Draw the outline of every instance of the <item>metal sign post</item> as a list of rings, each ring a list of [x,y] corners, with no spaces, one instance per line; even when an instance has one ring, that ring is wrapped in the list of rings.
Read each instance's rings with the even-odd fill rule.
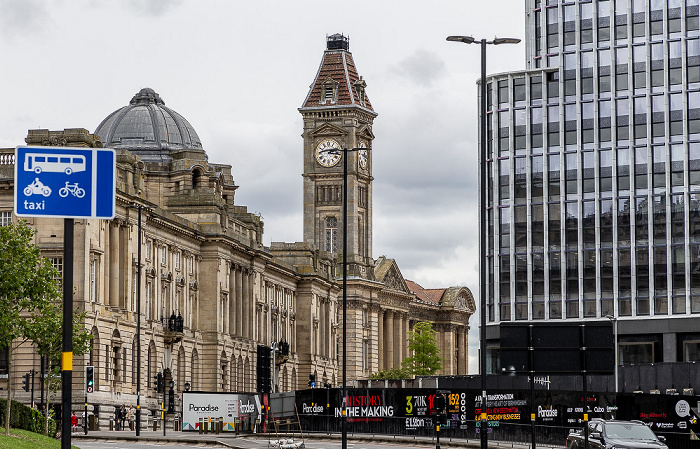
[[[62,343],[62,392],[61,449],[71,449],[71,410],[73,358],[73,300],[74,218],[99,218],[110,219],[114,217],[116,200],[116,160],[115,151],[110,149],[57,147],[30,147],[20,146],[15,149],[15,215],[22,217],[53,217],[64,218],[63,326]]]

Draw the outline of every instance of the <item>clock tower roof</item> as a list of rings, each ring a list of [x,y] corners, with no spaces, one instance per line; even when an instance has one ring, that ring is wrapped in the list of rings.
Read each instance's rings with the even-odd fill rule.
[[[365,91],[366,83],[358,73],[352,55],[349,51],[349,38],[341,34],[334,34],[326,37],[327,46],[315,78],[306,97],[301,110],[315,109],[319,108],[326,109],[330,107],[338,108],[359,107],[376,115]]]

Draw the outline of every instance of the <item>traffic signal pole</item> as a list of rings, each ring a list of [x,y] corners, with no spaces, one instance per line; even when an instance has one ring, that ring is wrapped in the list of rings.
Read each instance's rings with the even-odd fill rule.
[[[63,287],[62,291],[63,297],[63,321],[62,344],[62,379],[61,387],[62,391],[61,422],[61,449],[71,449],[71,408],[73,369],[73,300],[74,236],[74,218],[64,218],[64,256]]]

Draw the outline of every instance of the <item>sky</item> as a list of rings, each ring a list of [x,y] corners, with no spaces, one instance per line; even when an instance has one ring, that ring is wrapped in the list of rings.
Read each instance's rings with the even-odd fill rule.
[[[403,276],[427,288],[466,286],[473,292],[478,308],[478,196],[477,171],[479,46],[445,41],[447,35],[470,35],[476,38],[513,37],[524,39],[524,0],[479,1],[475,0],[355,0],[351,2],[242,0],[0,0],[0,149],[22,145],[29,129],[87,128],[92,133],[108,114],[126,105],[141,88],[150,87],[160,94],[166,105],[185,117],[197,132],[212,163],[230,164],[238,190],[234,202],[262,215],[265,224],[264,243],[302,241],[302,119],[299,111],[319,66],[328,36],[339,32],[349,37],[350,49],[358,71],[367,83],[366,93],[378,115],[373,125],[373,257],[385,256],[396,260]],[[525,49],[523,44],[488,47],[487,73],[491,74],[525,69]],[[469,372],[478,373],[478,310],[470,320]]]

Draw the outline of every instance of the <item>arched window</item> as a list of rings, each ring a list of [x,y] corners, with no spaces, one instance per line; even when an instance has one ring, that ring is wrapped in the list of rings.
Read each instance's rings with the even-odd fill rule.
[[[136,336],[135,336],[132,343],[132,355],[131,359],[132,371],[131,369],[132,375],[132,386],[136,388],[137,386],[137,377],[135,371],[135,370],[137,366],[137,356],[139,349],[137,345],[137,340]]]
[[[191,379],[190,381],[192,390],[197,391],[200,387],[200,383],[199,379],[200,375],[199,364],[199,359],[197,350],[193,349],[192,353],[191,370]]]
[[[148,371],[147,378],[150,383],[156,375],[158,371],[157,362],[157,353],[155,343],[151,341],[148,348]],[[154,395],[156,394],[152,388],[148,388],[147,391]]]
[[[202,187],[202,183],[203,179],[202,172],[200,169],[194,169],[192,173],[192,189],[196,189]]]
[[[329,252],[337,252],[337,242],[338,220],[336,217],[327,217],[325,220],[325,250]]]
[[[220,373],[221,379],[220,388],[221,386],[221,391],[229,391],[228,378],[228,363],[226,353],[222,351],[220,358],[221,369]]]

